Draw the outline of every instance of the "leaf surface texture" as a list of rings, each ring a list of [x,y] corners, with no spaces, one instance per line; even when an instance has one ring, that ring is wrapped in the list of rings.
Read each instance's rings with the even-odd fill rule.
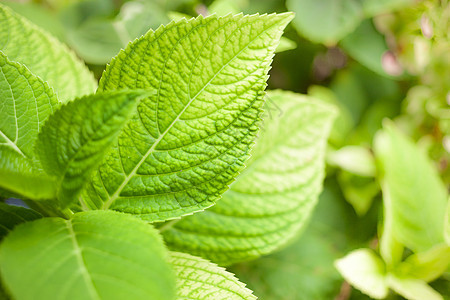
[[[0,271],[6,287],[16,300],[36,299],[36,294],[41,299],[72,299],[76,300],[99,299],[157,299],[164,300],[175,299],[175,278],[167,259],[167,253],[156,230],[144,222],[130,216],[110,211],[93,211],[76,214],[70,221],[59,218],[46,218],[23,224],[15,228],[4,240],[0,247]]]
[[[321,190],[324,173],[324,157],[327,137],[335,114],[333,109],[317,100],[289,92],[271,91],[268,95],[267,106],[261,136],[258,140],[247,167],[223,197],[216,205],[202,213],[186,217],[166,230],[161,230],[169,248],[179,251],[184,251],[207,258],[220,264],[227,264],[250,259],[274,251],[297,235],[305,222],[309,217]]]
[[[0,108],[0,186],[12,192],[23,194],[32,199],[41,198],[51,198],[54,194],[53,183],[45,174],[37,162],[34,147],[40,127],[58,105],[58,101],[52,89],[38,77],[30,72],[24,65],[9,60],[4,53],[0,51],[0,93],[2,101]]]
[[[257,132],[267,75],[273,54],[284,28],[292,18],[292,14],[273,14],[245,16],[241,15],[221,17],[213,16],[173,22],[133,42],[113,60],[106,70],[100,82],[99,91],[133,88],[156,89],[155,95],[141,101],[137,113],[125,127],[115,148],[108,156],[93,177],[84,194],[87,205],[94,208],[106,208],[135,214],[148,221],[162,221],[202,210],[214,204],[243,167]]]
[[[256,299],[251,290],[247,289],[244,284],[239,281],[233,274],[228,272],[224,269],[204,259],[187,254],[178,252],[171,252],[171,256],[170,261],[177,275],[178,299],[189,299],[204,300],[208,299],[215,300],[227,300]]]
[[[49,34],[14,12],[10,9],[0,4],[0,40],[0,51],[2,51],[8,56],[10,60],[22,63],[30,69],[32,73],[40,77],[54,88],[60,101],[66,102],[80,96],[86,95],[94,92],[97,86],[96,82],[93,76],[81,60],[77,58],[73,52],[66,46]]]
[[[76,200],[83,186],[93,171],[102,161],[104,154],[115,141],[125,123],[129,120],[131,114],[135,112],[138,98],[145,97],[148,93],[141,91],[125,91],[105,92],[82,97],[68,103],[55,112],[44,125],[40,131],[36,146],[36,150],[47,173],[56,177],[58,182],[58,199],[64,208]]]

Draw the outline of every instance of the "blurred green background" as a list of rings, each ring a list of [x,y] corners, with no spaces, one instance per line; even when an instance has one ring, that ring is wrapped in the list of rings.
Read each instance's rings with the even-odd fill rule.
[[[274,254],[250,262],[234,265],[230,269],[262,299],[366,299],[370,298],[347,284],[332,264],[335,260],[358,248],[378,249],[380,225],[383,221],[383,206],[378,163],[372,152],[374,136],[382,127],[383,119],[389,118],[402,132],[413,140],[417,148],[426,153],[447,191],[450,181],[449,155],[450,149],[450,6],[449,1],[381,0],[288,0],[284,1],[240,0],[199,1],[195,0],[44,0],[40,1],[1,1],[16,11],[50,32],[73,49],[76,54],[83,59],[98,79],[109,61],[132,40],[172,20],[216,13],[220,15],[242,12],[246,14],[294,11],[297,16],[286,31],[273,62],[267,89],[284,89],[310,95],[334,104],[339,108],[340,114],[334,125],[329,141],[327,176],[319,203],[308,226],[297,240]],[[430,284],[446,299],[450,299],[450,272],[446,272]],[[402,298],[391,292],[388,299]]]

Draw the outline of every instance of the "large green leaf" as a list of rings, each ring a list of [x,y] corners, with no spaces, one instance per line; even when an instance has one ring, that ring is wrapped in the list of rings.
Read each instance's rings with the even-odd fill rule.
[[[59,218],[45,218],[17,226],[4,240],[0,247],[0,271],[6,287],[16,300],[37,299],[72,299],[77,300],[98,299],[156,299],[167,300],[175,298],[175,278],[167,259],[167,255],[160,236],[151,226],[131,216],[111,211],[92,211],[75,214],[72,220],[66,220]]]
[[[94,208],[106,208],[135,214],[148,221],[161,221],[198,211],[213,205],[227,189],[243,166],[258,130],[257,124],[263,102],[263,92],[272,57],[284,28],[294,16],[286,14],[212,17],[176,21],[149,33],[132,43],[113,60],[102,76],[99,87],[100,91],[128,88],[145,88],[156,89],[157,94],[142,101],[138,107],[138,112],[125,127],[119,138],[118,145],[106,158],[105,162],[94,175],[84,195],[87,205]]]
[[[284,91],[273,91],[268,94],[268,99],[280,109],[281,115],[270,115],[270,111],[266,112],[262,132],[247,167],[217,205],[200,214],[186,217],[162,233],[170,248],[180,251],[186,251],[209,259],[220,264],[224,264],[251,259],[275,250],[296,236],[310,215],[321,191],[324,174],[324,158],[326,142],[335,113],[332,108],[315,99]]]
[[[58,101],[52,89],[41,79],[30,72],[24,65],[8,60],[4,53],[0,51],[0,89],[2,104],[0,108],[0,187],[15,193],[22,194],[32,199],[53,198],[55,190],[52,181],[44,174],[35,160],[34,146],[40,127],[58,105]]]
[[[35,220],[41,218],[40,214],[32,210],[22,207],[9,205],[4,203],[0,203],[0,241],[17,225],[26,222]]]
[[[383,196],[389,201],[384,201],[386,217],[393,218],[388,221],[390,228],[384,230],[392,230],[393,238],[414,251],[425,251],[437,244],[444,242],[444,223],[447,205],[447,191],[436,170],[425,153],[420,150],[408,137],[403,134],[392,124],[386,123],[383,131],[376,136],[375,143],[376,156],[379,160],[383,171],[382,186]]]
[[[77,97],[94,92],[96,88],[96,82],[92,75],[86,67],[68,48],[53,37],[24,18],[18,15],[5,6],[0,5],[0,41],[0,49],[8,56],[10,60],[19,62],[27,66],[33,73],[49,83],[55,90],[60,101],[65,102]]]
[[[251,290],[245,288],[245,284],[239,282],[235,276],[224,269],[204,259],[183,253],[175,252],[171,252],[171,257],[170,261],[177,275],[178,299],[192,299],[201,300],[205,299],[226,300],[256,299]]]
[[[334,44],[354,30],[363,19],[363,12],[359,0],[327,0],[323,1],[309,0],[287,0],[286,4],[288,9],[296,13],[296,17],[293,22],[299,33],[312,41],[330,45]]]
[[[129,91],[125,90],[95,94],[83,97],[70,102],[63,106],[52,115],[41,129],[36,145],[36,151],[40,158],[45,171],[49,174],[56,177],[58,182],[58,187],[57,197],[63,207],[67,206],[72,202],[76,200],[82,188],[95,168],[100,164],[106,151],[112,146],[124,125],[135,111],[138,99],[151,94],[140,91]]]

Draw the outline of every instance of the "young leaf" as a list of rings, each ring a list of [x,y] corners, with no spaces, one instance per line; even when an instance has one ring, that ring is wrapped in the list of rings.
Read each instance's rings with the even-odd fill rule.
[[[63,44],[46,32],[42,30],[24,18],[15,13],[10,9],[0,4],[0,40],[0,51],[2,51],[8,56],[10,60],[22,63],[30,69],[32,73],[38,76],[49,83],[55,90],[60,101],[66,102],[82,95],[93,93],[96,88],[96,82],[93,76],[82,62]]]
[[[0,271],[6,287],[17,300],[36,299],[36,295],[41,299],[96,299],[157,299],[166,300],[175,298],[175,278],[166,257],[167,253],[157,232],[149,225],[131,216],[110,211],[92,211],[75,214],[72,220],[66,220],[59,218],[45,218],[17,226],[4,240],[0,246]]]
[[[267,111],[264,121],[261,136],[258,140],[247,167],[218,204],[200,214],[186,217],[163,232],[163,236],[171,249],[192,253],[209,259],[222,265],[250,259],[272,252],[296,236],[309,217],[321,190],[324,173],[324,158],[326,142],[335,113],[332,108],[314,99],[292,93],[281,91],[268,92],[268,97],[271,105],[276,105],[277,111]]]
[[[438,174],[425,153],[421,152],[413,142],[399,131],[393,124],[384,124],[384,130],[375,137],[375,153],[380,162],[384,172],[382,188],[383,196],[390,200],[384,202],[385,207],[392,215],[392,231],[395,238],[404,245],[416,252],[429,250],[432,246],[444,242],[443,228],[447,203],[447,191]]]
[[[138,107],[138,112],[126,126],[119,138],[118,147],[107,155],[105,162],[94,175],[84,195],[88,206],[133,213],[148,221],[161,221],[199,211],[214,204],[242,168],[258,130],[257,124],[263,101],[263,92],[272,57],[284,28],[293,17],[290,13],[282,14],[220,17],[214,16],[178,21],[150,32],[132,43],[113,60],[102,76],[99,91],[133,88],[157,89],[157,94],[142,101]]]
[[[299,33],[314,42],[323,43],[327,45],[333,45],[342,38],[353,31],[363,19],[363,14],[361,4],[356,0],[328,0],[324,1],[308,0],[288,0],[286,4],[288,8],[298,15],[293,22]]]
[[[244,284],[239,281],[235,276],[224,269],[202,258],[178,252],[171,252],[170,262],[174,268],[177,276],[178,299],[194,299],[198,300],[209,299],[219,300],[246,299],[257,299],[252,293],[252,291],[246,288]]]
[[[397,273],[401,274],[405,276],[413,277],[419,279],[429,282],[436,279],[444,273],[447,269],[450,263],[450,247],[445,244],[441,244],[443,245],[438,245],[425,252],[416,253],[411,255],[396,268]]]
[[[26,222],[35,220],[43,217],[38,213],[32,210],[22,207],[9,205],[0,202],[0,241],[17,225]]]
[[[0,51],[0,87],[2,102],[0,109],[0,187],[14,193],[22,194],[31,199],[53,198],[55,191],[52,180],[46,176],[37,163],[33,147],[41,125],[45,121],[58,105],[58,101],[52,89],[38,77],[33,74],[23,65],[9,60],[4,53]]]
[[[335,266],[345,279],[352,285],[371,297],[377,299],[382,299],[386,297],[388,293],[388,288],[385,277],[385,267],[383,262],[372,250],[366,249],[359,249],[350,253],[343,258],[339,259],[335,262]]]
[[[39,156],[45,171],[50,175],[57,177],[58,186],[57,197],[62,207],[66,207],[72,202],[76,200],[82,188],[95,168],[100,164],[105,153],[115,141],[121,129],[135,111],[137,99],[150,95],[142,91],[124,91],[100,93],[83,97],[70,102],[63,106],[52,115],[41,129],[36,145],[36,151]]]
[[[432,300],[444,300],[444,298],[436,291],[423,281],[418,279],[405,277],[395,276],[397,275],[388,274],[387,281],[389,285],[395,292],[409,300],[425,300],[423,299]]]

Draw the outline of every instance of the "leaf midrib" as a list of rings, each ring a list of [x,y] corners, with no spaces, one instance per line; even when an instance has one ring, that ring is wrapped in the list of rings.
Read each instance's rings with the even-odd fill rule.
[[[102,209],[105,210],[109,208],[119,196],[123,189],[128,183],[136,174],[137,171],[159,144],[160,142],[189,107],[192,103],[205,89],[216,77],[226,67],[252,43],[258,38],[265,32],[274,26],[279,23],[276,22],[269,27],[263,30],[243,48],[236,54],[225,63],[199,91],[188,102],[182,110],[177,116],[170,124],[167,128],[155,141],[151,147],[139,161],[130,173],[131,174],[127,175],[122,183],[112,196],[102,205]]]
[[[94,285],[92,278],[89,273],[82,254],[82,250],[77,241],[75,231],[74,233],[73,225],[71,220],[65,222],[68,230],[69,234],[74,250],[74,254],[76,258],[77,262],[80,267],[80,272],[85,282],[88,292],[93,300],[98,300],[102,300],[101,299]]]

